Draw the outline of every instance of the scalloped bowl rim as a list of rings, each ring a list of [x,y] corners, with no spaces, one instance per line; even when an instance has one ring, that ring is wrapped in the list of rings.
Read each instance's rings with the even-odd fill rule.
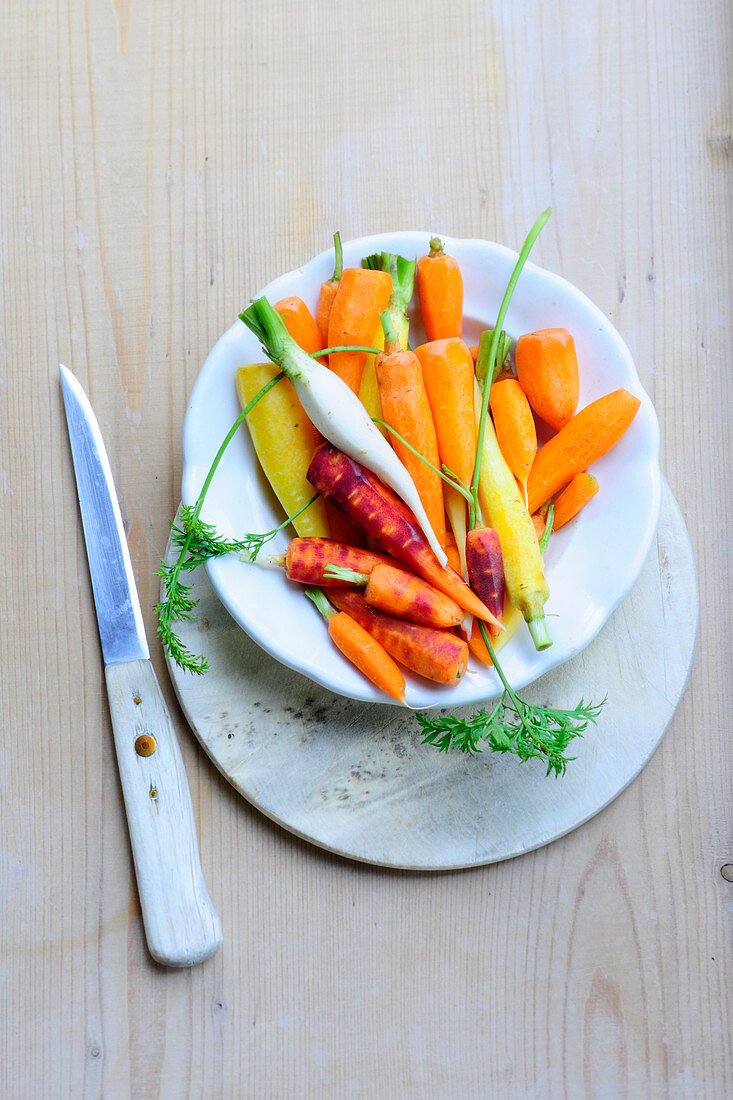
[[[551,594],[546,608],[555,645],[538,654],[522,625],[502,653],[502,666],[517,691],[580,652],[590,643],[637,580],[656,533],[661,497],[659,424],[651,402],[641,384],[631,353],[612,323],[584,293],[562,277],[528,261],[516,287],[504,326],[513,338],[542,327],[568,327],[574,336],[581,370],[581,407],[601,394],[622,386],[640,398],[640,409],[623,439],[592,467],[600,475],[601,491],[572,523],[552,537],[546,558]],[[332,646],[317,611],[282,574],[245,564],[232,555],[206,562],[213,589],[234,619],[258,645],[278,661],[340,695],[365,702],[392,703],[357,672]],[[194,504],[214,454],[239,411],[234,380],[236,366],[263,360],[258,341],[239,319],[218,340],[204,362],[189,400],[183,431],[182,504]],[[243,428],[225,453],[200,515],[230,537],[248,530],[267,530],[282,520],[282,513],[258,468],[248,435]],[[518,253],[508,247],[484,240],[453,238],[440,234],[447,251],[458,258],[464,273],[466,324],[464,336],[468,341],[494,318]],[[472,659],[461,683],[449,689],[406,673],[408,705],[415,708],[472,706],[497,696],[502,687],[494,671]],[[327,249],[302,266],[272,280],[255,296],[275,301],[289,294],[300,294],[314,311],[319,285],[332,275],[333,249]],[[385,250],[416,258],[425,253],[430,234],[412,231],[375,234],[344,243],[345,264],[355,265],[370,252]],[[241,493],[267,526],[246,525]],[[479,289],[470,282],[472,273],[484,278],[481,307],[471,312]],[[577,549],[587,543],[595,547],[597,571]],[[582,362],[587,351],[606,354],[606,364]],[[267,549],[282,553],[288,541],[283,532]],[[570,628],[562,616],[568,600],[576,612]],[[528,327],[519,320],[527,314],[540,319]],[[611,511],[615,503],[628,509],[619,515]],[[287,629],[290,618],[302,631]],[[562,319],[584,320],[572,327]],[[592,507],[601,500],[605,511]]]

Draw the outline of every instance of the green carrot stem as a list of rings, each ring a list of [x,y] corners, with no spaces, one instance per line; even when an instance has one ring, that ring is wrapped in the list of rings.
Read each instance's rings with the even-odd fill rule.
[[[547,208],[535,221],[523,245],[503,297],[491,337],[487,355],[485,379],[493,378],[493,371],[503,325],[511,297],[535,240],[551,214],[551,208]],[[479,513],[478,494],[478,487],[489,400],[490,385],[484,385],[481,411],[477,436],[477,451],[471,487],[472,501],[472,523],[474,526]]]
[[[385,352],[390,355],[402,349],[401,348],[398,335],[394,325],[391,312],[387,309],[380,314],[380,319],[384,334]]]
[[[541,537],[539,543],[540,552],[544,555],[548,545],[553,528],[555,509],[554,505],[550,504],[547,510],[545,520],[545,526]]]
[[[471,504],[473,500],[470,492],[455,474],[443,463],[443,470],[439,469],[412,446],[404,437],[385,421],[379,418],[372,418],[373,422],[383,427],[398,439],[411,452],[437,474],[449,485],[462,495]]]
[[[328,563],[323,570],[323,574],[324,578],[342,581],[362,586],[367,584],[369,580],[369,575],[349,569],[345,567],[336,565],[332,563]]]
[[[326,348],[312,354],[312,358],[318,359],[328,354],[345,351],[360,351],[375,355],[379,354],[380,349],[359,345],[346,345]]]
[[[429,257],[433,258],[444,253],[444,245],[442,241],[439,237],[431,237],[429,242],[430,250]]]
[[[333,276],[331,281],[335,283],[339,282],[343,271],[343,253],[342,244],[339,232],[335,232],[333,236],[335,255],[335,260]]]
[[[314,604],[323,617],[328,621],[334,617],[336,613],[321,590],[315,587],[309,587],[305,589],[305,594]]]

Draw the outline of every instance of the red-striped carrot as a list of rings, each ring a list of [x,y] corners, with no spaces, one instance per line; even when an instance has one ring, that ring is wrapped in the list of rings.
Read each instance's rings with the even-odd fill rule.
[[[335,257],[334,270],[330,279],[323,282],[320,289],[316,312],[316,323],[320,334],[322,348],[327,346],[328,334],[328,327],[331,310],[343,269],[343,260],[342,245],[338,231],[333,237]]]
[[[412,478],[439,543],[444,546],[446,536],[443,482],[439,474],[419,458],[414,451],[438,468],[440,463],[437,438],[429,402],[423,381],[421,364],[415,353],[401,348],[389,315],[386,311],[382,316],[385,334],[385,350],[376,358],[375,367],[383,416],[385,420],[402,438],[394,436],[392,440],[395,451]]]
[[[442,241],[436,236],[430,239],[430,252],[418,260],[416,273],[419,304],[424,327],[428,341],[461,336],[463,315],[463,283],[460,268],[456,260],[445,252]]]
[[[308,471],[308,479],[324,498],[341,510],[389,553],[437,588],[452,598],[464,609],[487,621],[495,621],[493,615],[454,571],[441,566],[418,524],[405,505],[395,502],[394,494],[384,492],[377,478],[358,463],[326,442],[315,452]]]
[[[581,410],[554,436],[538,451],[527,484],[529,512],[533,513],[547,500],[570,482],[572,478],[608,452],[618,441],[630,425],[640,405],[640,400],[622,388],[603,396]]]
[[[573,519],[588,502],[598,491],[598,481],[593,475],[584,471],[577,474],[559,495],[554,502],[555,508],[553,530],[557,530]]]
[[[291,539],[281,564],[285,567],[288,579],[305,585],[318,586],[341,584],[345,582],[330,581],[323,575],[327,565],[332,564],[364,574],[369,574],[377,564],[393,564],[387,554],[374,552],[330,539],[314,537],[297,537]]]
[[[280,315],[290,335],[302,349],[309,354],[313,354],[321,350],[324,346],[317,324],[304,301],[295,295],[281,299],[274,304],[274,308]]]
[[[375,564],[370,573],[359,572],[330,564],[323,574],[329,582],[364,586],[364,596],[369,605],[397,618],[427,626],[439,628],[448,628],[459,625],[465,614],[458,604],[433,586],[405,570],[386,563]]]
[[[468,575],[472,587],[500,622],[502,617],[505,597],[504,566],[501,545],[497,532],[491,528],[475,528],[467,535],[466,552]],[[488,631],[495,635],[500,632],[491,624]]]
[[[342,273],[333,302],[329,318],[327,347],[350,345],[369,346],[381,312],[386,309],[392,292],[392,279],[386,272],[357,268],[347,268]],[[328,365],[357,395],[367,353],[350,351],[330,354]]]
[[[392,657],[410,670],[433,681],[452,685],[458,683],[465,672],[468,655],[468,644],[449,630],[439,630],[406,622],[371,608],[362,594],[354,590],[334,588],[328,590],[328,598],[339,610],[347,612],[383,646]]]
[[[353,618],[345,612],[335,612],[318,588],[308,588],[306,593],[327,621],[329,635],[341,653],[373,683],[388,695],[401,702],[405,703],[405,679],[400,669],[381,644]]]

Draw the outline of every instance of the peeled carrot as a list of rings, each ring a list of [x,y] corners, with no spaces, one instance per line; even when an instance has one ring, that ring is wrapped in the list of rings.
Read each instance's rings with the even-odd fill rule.
[[[437,437],[419,360],[414,352],[401,349],[387,312],[382,315],[385,327],[385,350],[376,358],[375,367],[383,416],[384,420],[420,455],[439,468],[440,461]],[[396,453],[412,478],[438,541],[442,546],[446,539],[443,481],[438,473],[419,458],[398,438],[393,436],[391,440]]]
[[[526,396],[516,379],[504,379],[494,383],[490,388],[489,404],[500,449],[510,469],[524,489],[537,449],[537,435],[531,408]]]
[[[368,470],[329,443],[324,443],[314,454],[308,470],[308,479],[324,498],[342,511],[395,558],[454,600],[465,610],[487,621],[495,621],[490,611],[452,569],[443,567],[430,547],[424,534],[407,507]]]
[[[313,354],[319,351],[324,347],[318,327],[314,318],[303,300],[296,296],[290,296],[282,299],[274,304],[274,308],[280,315],[290,335],[302,349],[309,354]]]
[[[389,696],[401,702],[405,702],[405,681],[402,672],[380,643],[353,618],[345,612],[333,610],[323,594],[317,589],[308,589],[306,593],[327,621],[329,635],[341,653],[372,682]]]
[[[343,269],[343,256],[340,235],[337,231],[333,236],[335,253],[334,272],[330,279],[321,284],[316,312],[316,322],[321,338],[321,348],[326,347],[328,338],[328,327],[331,310]]]
[[[476,433],[474,413],[474,375],[473,362],[468,348],[459,337],[433,341],[416,347],[415,352],[422,368],[422,376],[430,407],[437,437],[440,459],[466,486],[470,485],[476,457]]]
[[[527,483],[528,507],[531,513],[571,481],[573,477],[601,457],[615,445],[630,425],[640,405],[640,400],[623,388],[605,395],[579,411],[569,422],[538,451]]]
[[[579,512],[598,491],[598,480],[592,475],[584,471],[575,476],[557,498],[554,503],[555,507],[553,530],[557,530],[576,516]]]
[[[464,612],[456,602],[420,578],[402,569],[387,563],[377,563],[368,574],[341,567],[329,565],[323,574],[328,581],[336,583],[347,583],[365,586],[364,595],[369,605],[397,618],[427,626],[439,628],[448,628],[459,625],[464,617]]]
[[[578,364],[573,337],[564,327],[541,330],[521,336],[517,342],[515,353],[515,362],[519,384],[526,395],[531,406],[540,418],[559,431],[571,418],[577,407],[579,392]]]
[[[287,578],[302,584],[322,586],[338,584],[343,585],[344,581],[333,581],[324,576],[324,571],[330,563],[363,574],[369,574],[377,564],[391,564],[391,560],[386,554],[374,552],[349,545],[328,538],[310,537],[296,537],[291,539],[281,564],[285,566]]]
[[[327,346],[357,345],[368,346],[379,320],[379,315],[387,307],[392,291],[392,279],[387,272],[356,268],[347,268],[342,272],[329,317]],[[330,354],[328,365],[357,395],[367,353],[351,351]]]
[[[403,621],[371,608],[361,593],[349,589],[333,588],[328,591],[329,600],[340,610],[347,612],[385,648],[388,653],[408,669],[436,682],[453,685],[459,682],[465,672],[468,656],[468,644],[450,630],[439,630]]]
[[[430,239],[430,253],[418,259],[416,275],[419,304],[426,336],[429,341],[461,336],[463,308],[463,283],[460,269],[456,259],[445,253],[442,241],[436,236]]]

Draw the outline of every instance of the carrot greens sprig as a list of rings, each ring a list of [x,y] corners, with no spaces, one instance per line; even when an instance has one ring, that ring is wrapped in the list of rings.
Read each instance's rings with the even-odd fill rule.
[[[482,636],[503,686],[503,693],[492,710],[480,710],[467,718],[459,718],[455,715],[437,716],[417,714],[416,718],[423,731],[422,742],[432,744],[442,752],[455,748],[465,753],[474,754],[481,751],[480,742],[485,741],[491,751],[514,754],[523,762],[534,758],[543,760],[547,767],[547,776],[554,772],[556,777],[564,774],[568,763],[574,758],[565,755],[571,741],[581,735],[590,723],[595,724],[605,701],[595,704],[581,700],[575,708],[570,710],[533,705],[520,697],[511,687],[497,661],[488,633],[480,622]]]

